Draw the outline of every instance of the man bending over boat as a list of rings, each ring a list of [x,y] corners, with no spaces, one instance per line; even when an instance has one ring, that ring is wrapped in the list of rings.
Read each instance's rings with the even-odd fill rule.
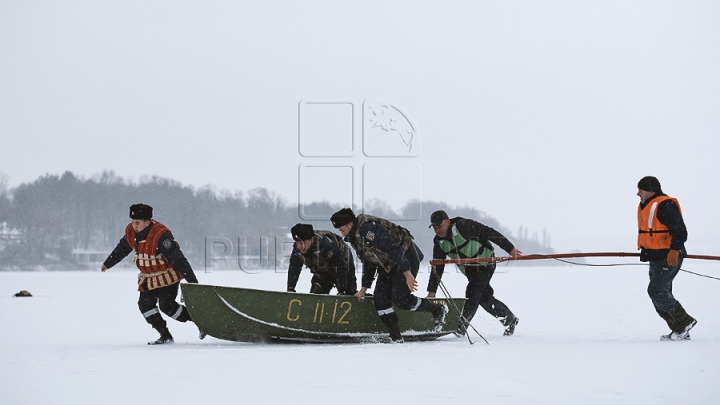
[[[160,338],[147,344],[162,344],[175,342],[160,311],[180,322],[192,321],[186,307],[176,302],[180,279],[184,278],[191,283],[199,283],[190,265],[170,231],[166,226],[152,219],[153,211],[151,206],[143,204],[135,204],[130,207],[131,223],[125,228],[125,234],[100,268],[104,272],[118,263],[134,250],[135,254],[134,261],[140,271],[138,277],[139,309],[147,322],[160,333]],[[200,330],[199,338],[202,339],[207,335]]]
[[[388,327],[391,341],[399,343],[403,342],[397,315],[394,311],[393,304],[401,309],[423,312],[430,312],[433,316],[436,332],[440,332],[445,324],[445,318],[448,311],[447,305],[439,305],[427,299],[417,297],[411,293],[417,290],[418,283],[416,279],[423,254],[414,242],[412,236],[408,230],[387,220],[363,214],[356,216],[350,208],[344,208],[332,215],[331,220],[334,227],[340,231],[344,238],[355,250],[363,265],[362,286],[355,296],[361,300],[370,287],[377,272],[377,280],[373,296],[374,304],[382,322]]]
[[[330,231],[320,230],[314,230],[312,225],[298,223],[291,230],[292,237],[295,241],[294,247],[290,257],[290,262],[288,270],[287,291],[295,293],[295,288],[301,273],[304,264],[311,270],[312,274],[310,293],[315,294],[329,294],[334,286],[337,290],[339,295],[354,295],[357,291],[357,283],[353,258],[350,249],[338,235]]]

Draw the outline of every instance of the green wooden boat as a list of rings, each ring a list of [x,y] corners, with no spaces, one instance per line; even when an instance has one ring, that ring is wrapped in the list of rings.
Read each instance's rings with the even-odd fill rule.
[[[380,320],[370,297],[361,301],[351,296],[325,295],[258,290],[243,288],[183,283],[181,288],[185,304],[193,320],[201,330],[214,337],[224,340],[246,342],[286,341],[305,342],[374,342],[385,341],[388,337],[387,328]],[[421,340],[433,340],[455,331],[459,316],[458,310],[448,300],[439,298],[432,301],[448,304],[449,310],[443,330],[435,333],[432,316],[428,314],[396,309],[400,322],[402,334],[406,341]],[[460,310],[466,301],[462,299],[452,299]]]

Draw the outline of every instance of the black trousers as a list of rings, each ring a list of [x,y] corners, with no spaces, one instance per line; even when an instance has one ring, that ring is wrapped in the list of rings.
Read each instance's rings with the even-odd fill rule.
[[[684,251],[679,258],[677,266],[669,266],[666,259],[649,262],[649,283],[647,288],[647,292],[651,300],[656,311],[664,320],[668,320],[669,317],[668,313],[675,307],[677,302],[672,292],[672,283],[679,272],[685,256]]]
[[[333,287],[335,287],[336,283],[334,280],[329,280],[325,278],[318,277],[317,275],[313,275],[311,281],[311,285],[310,294],[329,294]]]
[[[401,309],[423,312],[428,310],[429,302],[427,299],[417,297],[413,295],[406,283],[405,275],[396,269],[388,273],[380,268],[374,291],[373,298],[375,306],[381,319],[386,326],[390,326],[399,322],[393,308],[393,304]],[[411,265],[411,272],[415,278],[419,271],[420,262],[424,256],[414,243],[405,254]]]
[[[179,288],[179,282],[172,285],[155,289],[140,292],[138,306],[146,321],[154,328],[162,328],[167,324],[158,311],[161,311],[170,317],[180,322],[186,322],[191,319],[187,310],[184,306],[179,304],[176,300]]]
[[[465,319],[461,318],[460,322],[463,326],[467,326],[475,315],[479,306],[482,306],[488,313],[501,320],[512,314],[509,308],[503,303],[494,297],[494,291],[490,284],[492,278],[496,267],[494,263],[487,266],[465,266],[465,275],[468,280],[465,296],[467,300],[463,308],[462,315]]]

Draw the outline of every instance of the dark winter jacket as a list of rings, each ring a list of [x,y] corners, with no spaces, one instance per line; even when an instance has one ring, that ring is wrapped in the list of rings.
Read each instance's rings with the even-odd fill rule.
[[[303,264],[307,266],[315,276],[333,283],[340,294],[347,294],[356,292],[355,265],[351,253],[340,237],[336,235],[337,240],[331,235],[323,235],[316,232],[314,245],[304,255],[294,246],[290,258],[287,285],[288,289],[295,289],[302,270]]]
[[[358,228],[358,219],[353,220],[353,226],[350,232],[344,239],[358,252],[358,256],[363,264],[362,287],[370,288],[377,272],[384,271],[389,273],[396,272],[403,272],[412,269],[410,262],[405,255],[405,252],[395,240],[389,235],[388,231],[380,222],[372,221],[367,221]],[[365,259],[360,252],[367,250],[374,251],[380,251],[386,253],[384,261],[379,254],[376,262]],[[420,260],[424,259],[422,253],[415,245]]]
[[[451,233],[453,224],[457,227],[457,231],[467,240],[473,240],[478,242],[491,251],[495,251],[490,241],[494,243],[507,252],[511,252],[515,247],[508,239],[495,229],[473,220],[460,217],[451,219],[451,227],[447,236],[442,238],[436,235],[433,240],[433,259],[443,260],[448,256],[440,246],[439,240],[453,241]],[[442,264],[433,266],[435,271],[430,275],[427,291],[432,292],[436,292],[443,274],[445,265]],[[475,256],[478,257],[482,250]],[[480,264],[475,266],[482,266]]]

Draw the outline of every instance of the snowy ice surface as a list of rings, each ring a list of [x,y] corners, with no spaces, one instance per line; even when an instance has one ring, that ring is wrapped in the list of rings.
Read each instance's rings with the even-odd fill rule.
[[[599,267],[523,267],[502,264],[492,283],[498,298],[508,304],[521,320],[513,337],[503,337],[501,325],[481,309],[472,324],[490,341],[470,345],[467,340],[448,336],[435,341],[399,344],[255,344],[224,341],[209,337],[200,342],[195,325],[167,321],[176,341],[175,345],[149,346],[145,342],[158,338],[156,332],[145,323],[136,306],[135,271],[111,269],[107,272],[1,272],[0,281],[0,404],[213,404],[232,403],[359,404],[376,403],[597,404],[717,404],[720,400],[720,281],[681,272],[675,282],[674,294],[698,321],[690,342],[659,342],[660,335],[669,331],[663,321],[656,315],[646,294],[647,266]],[[251,275],[238,270],[197,272],[201,283],[278,290],[284,290],[286,274],[269,271]],[[465,277],[449,269],[444,281],[454,297],[464,295]],[[686,260],[683,268],[719,277],[718,263]],[[305,270],[298,286],[301,292],[309,288],[309,272]],[[11,296],[22,289],[30,290],[34,298],[15,298]],[[418,276],[423,291],[427,281],[426,270]]]

